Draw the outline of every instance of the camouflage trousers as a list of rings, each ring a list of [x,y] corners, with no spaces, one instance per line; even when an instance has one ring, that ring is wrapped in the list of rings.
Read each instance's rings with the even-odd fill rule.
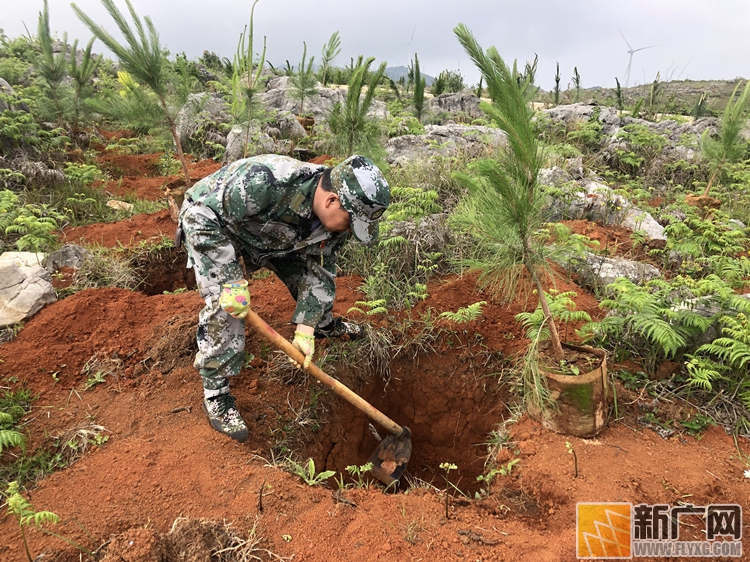
[[[219,293],[222,285],[215,280],[233,281],[237,279],[226,279],[227,268],[232,263],[237,264],[237,256],[242,256],[248,273],[264,267],[272,271],[280,278],[296,301],[298,296],[298,284],[306,272],[307,261],[304,256],[296,253],[263,255],[253,248],[244,247],[237,241],[232,242],[233,252],[224,250],[218,253],[211,249],[211,228],[201,228],[201,223],[216,221],[214,213],[203,205],[185,204],[181,213],[181,221],[188,253],[188,268],[192,263],[198,289],[206,304],[199,314],[197,334],[198,351],[193,365],[200,374],[207,397],[229,392],[227,377],[238,375],[244,362],[245,339],[245,320],[234,318],[219,306]],[[332,314],[328,310],[318,324],[325,325],[334,319]]]

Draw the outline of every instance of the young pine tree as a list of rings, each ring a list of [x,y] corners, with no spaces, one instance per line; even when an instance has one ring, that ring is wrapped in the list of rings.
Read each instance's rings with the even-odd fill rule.
[[[62,127],[64,110],[62,101],[63,93],[62,83],[67,75],[67,53],[69,47],[67,43],[67,34],[64,34],[62,42],[62,51],[55,56],[53,49],[53,41],[50,30],[48,1],[44,0],[43,11],[39,13],[37,35],[41,54],[35,57],[35,67],[43,79],[47,87],[49,95],[54,107],[54,115],[58,125]]]
[[[74,41],[71,50],[69,73],[74,82],[73,119],[72,130],[75,135],[78,131],[79,120],[82,109],[82,103],[85,98],[86,89],[90,86],[91,80],[99,66],[101,61],[101,57],[93,57],[91,52],[95,38],[91,38],[85,50],[80,65],[77,60],[77,50],[78,40]]]
[[[341,43],[338,30],[331,35],[328,41],[324,46],[322,52],[322,56],[320,72],[322,86],[326,88],[329,75],[329,68],[335,58],[340,54],[341,48],[340,49]]]
[[[266,39],[264,35],[263,50],[257,65],[254,62],[253,44],[254,32],[254,10],[259,0],[255,0],[252,5],[249,26],[249,34],[247,26],[241,33],[233,64],[232,87],[233,96],[232,109],[232,115],[236,117],[246,112],[247,121],[245,133],[244,157],[247,157],[251,124],[254,109],[253,100],[260,87],[260,76],[265,63],[266,47]]]
[[[414,70],[414,94],[413,101],[417,119],[421,120],[422,113],[424,109],[424,95],[426,84],[426,78],[422,77],[421,75],[417,53],[415,53],[413,66]]]
[[[491,259],[484,262],[485,274],[489,275],[499,287],[513,290],[521,278],[522,270],[526,271],[537,293],[547,326],[556,359],[564,359],[558,330],[549,308],[542,282],[542,273],[548,266],[544,241],[538,234],[546,219],[543,209],[544,197],[537,180],[538,174],[545,160],[532,124],[533,112],[529,104],[536,89],[531,85],[532,73],[518,73],[516,64],[509,68],[495,47],[491,47],[485,52],[465,25],[460,24],[453,30],[460,43],[479,69],[486,82],[492,103],[481,102],[480,107],[508,136],[508,146],[499,159],[486,159],[476,162],[473,176],[460,175],[459,179],[470,188],[470,196],[459,218],[484,240]]]
[[[144,16],[145,28],[129,0],[125,0],[133,23],[133,28],[112,0],[100,0],[124,37],[125,44],[118,42],[104,27],[97,24],[75,4],[71,5],[78,18],[87,26],[95,37],[101,41],[117,56],[122,69],[130,74],[134,79],[150,88],[157,96],[165,118],[173,138],[182,167],[185,180],[185,190],[192,185],[181,143],[176,131],[175,118],[167,103],[168,82],[165,70],[166,62],[156,29],[148,16]],[[184,191],[180,192],[173,192],[168,195],[172,217],[176,222]]]
[[[329,125],[335,137],[339,139],[346,157],[352,155],[356,145],[367,141],[370,136],[376,134],[376,129],[367,114],[374,98],[376,88],[385,73],[386,63],[382,63],[367,81],[370,66],[374,61],[374,56],[364,60],[361,55],[353,68],[346,99],[344,105],[336,104],[329,119]],[[366,84],[367,92],[363,95],[362,90]]]
[[[305,99],[312,98],[319,95],[316,86],[317,81],[313,68],[314,56],[307,61],[306,60],[307,51],[305,42],[303,42],[303,56],[295,74],[290,79],[292,86],[290,93],[292,99],[300,100],[300,105],[298,115],[303,116],[304,103]]]

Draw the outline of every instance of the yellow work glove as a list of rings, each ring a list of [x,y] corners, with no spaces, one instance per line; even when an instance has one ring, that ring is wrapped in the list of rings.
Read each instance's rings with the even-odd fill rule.
[[[297,349],[305,356],[303,368],[309,367],[311,361],[315,350],[315,339],[314,335],[305,334],[297,330],[295,333],[292,345]],[[298,367],[300,367],[299,363],[290,358],[290,361]]]
[[[222,288],[219,298],[219,303],[222,309],[235,318],[242,319],[247,315],[250,305],[250,296],[248,288],[248,282],[244,279],[238,282],[222,284]]]

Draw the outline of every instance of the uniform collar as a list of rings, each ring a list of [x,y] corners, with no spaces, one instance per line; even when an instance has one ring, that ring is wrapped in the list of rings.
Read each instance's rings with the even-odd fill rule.
[[[312,206],[315,193],[321,174],[317,174],[305,182],[298,188],[289,205],[290,210],[303,219],[313,220],[314,216],[312,210]]]

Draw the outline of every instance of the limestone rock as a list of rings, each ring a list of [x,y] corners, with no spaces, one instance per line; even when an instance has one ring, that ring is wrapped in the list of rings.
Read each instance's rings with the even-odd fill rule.
[[[432,98],[428,101],[428,107],[432,113],[446,112],[450,114],[463,113],[473,119],[481,118],[485,116],[483,112],[479,109],[480,99],[473,94],[467,91],[462,92],[441,94]]]
[[[478,155],[485,151],[489,147],[498,147],[506,144],[506,135],[500,129],[482,126],[472,126],[452,124],[446,125],[426,125],[424,135],[406,135],[390,138],[385,148],[387,154],[386,159],[390,164],[402,165],[414,160],[428,158],[434,155],[450,156],[462,149]]]
[[[269,80],[266,91],[257,95],[257,98],[267,109],[298,113],[300,102],[291,97],[290,93],[293,88],[289,77],[284,76]],[[344,104],[346,99],[347,91],[346,87],[328,88],[317,85],[317,96],[305,99],[303,109],[305,114],[313,116],[317,122],[323,121],[328,118],[336,103]],[[383,119],[387,118],[388,112],[385,103],[375,99],[368,111],[368,116]]]
[[[52,286],[50,273],[41,266],[38,262],[39,255],[31,253],[8,252],[0,256],[0,328],[4,328],[25,320],[37,312],[45,305],[57,300]]]
[[[613,282],[620,277],[624,277],[636,284],[642,284],[653,279],[660,278],[661,274],[657,268],[649,264],[620,258],[611,258],[587,252],[583,257],[576,256],[562,261],[562,265],[579,276],[579,283],[595,289],[600,289]]]
[[[47,271],[53,273],[64,267],[68,267],[78,269],[85,260],[90,257],[90,253],[81,246],[74,244],[67,244],[60,249],[50,254],[43,260],[43,264]]]
[[[106,206],[112,208],[116,210],[123,210],[129,212],[133,210],[134,206],[133,204],[124,201],[116,200],[110,200],[106,202]]]
[[[219,122],[228,123],[230,120],[227,103],[215,94],[204,92],[189,95],[187,100],[179,112],[175,120],[176,130],[181,143],[185,146],[204,124],[208,123],[215,124]]]
[[[260,126],[257,121],[252,121],[250,127],[247,157],[261,154],[274,153],[276,150],[276,146],[272,138],[266,133],[262,131]],[[227,145],[224,154],[223,163],[227,164],[244,157],[244,149],[246,137],[246,124],[241,124],[233,127],[227,137]]]
[[[663,226],[648,213],[636,207],[627,199],[617,194],[608,186],[593,179],[588,178],[576,184],[571,185],[569,191],[561,196],[549,199],[547,204],[551,220],[578,219],[586,219],[594,221],[601,221],[608,224],[618,224],[633,230],[644,230],[649,240],[666,240]]]

